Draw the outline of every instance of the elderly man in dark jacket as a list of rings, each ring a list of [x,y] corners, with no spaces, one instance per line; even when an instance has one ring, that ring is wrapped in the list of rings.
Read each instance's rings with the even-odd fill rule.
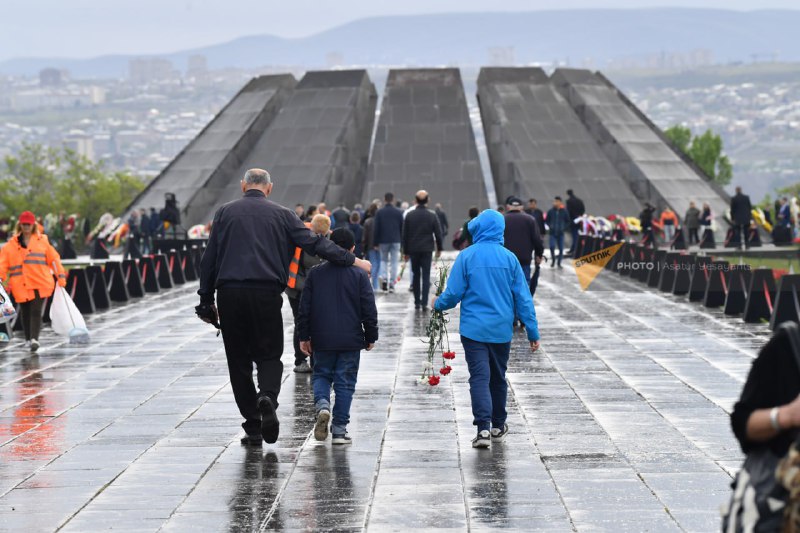
[[[521,199],[513,197],[508,200],[507,211],[505,215],[504,246],[516,256],[519,261],[532,295],[535,294],[544,250],[543,244],[537,221],[534,217],[524,212]],[[535,270],[532,279],[531,274],[532,256],[535,263]]]
[[[405,217],[402,232],[402,247],[406,260],[410,260],[412,272],[412,286],[415,302],[415,310],[426,310],[430,288],[430,275],[432,260],[432,255],[435,249],[437,258],[439,257],[443,248],[443,241],[442,232],[438,216],[427,208],[429,197],[427,191],[421,190],[415,194],[416,207],[408,211]]]
[[[731,217],[733,224],[733,229],[732,242],[738,242],[743,248],[749,248],[747,241],[748,233],[752,218],[752,206],[749,196],[742,193],[741,187],[737,186],[735,189],[735,195],[732,197],[730,205]]]
[[[282,294],[288,282],[290,261],[296,247],[340,265],[355,265],[369,273],[371,265],[308,229],[292,211],[268,200],[273,187],[269,173],[261,169],[249,169],[241,182],[243,198],[223,205],[216,212],[207,246],[201,261],[199,295],[202,302],[196,308],[197,315],[206,322],[220,323],[234,397],[243,419],[246,435],[242,440],[243,444],[260,445],[262,439],[269,443],[276,442],[279,432],[279,423],[276,411],[282,379],[283,323],[281,308],[283,303]],[[258,393],[253,382],[253,363],[257,366]],[[213,304],[216,291],[219,310]]]
[[[393,292],[398,272],[399,257],[401,248],[403,217],[403,212],[393,205],[394,199],[393,193],[385,193],[385,205],[376,213],[373,229],[373,246],[381,252],[381,275],[385,281],[384,291]]]

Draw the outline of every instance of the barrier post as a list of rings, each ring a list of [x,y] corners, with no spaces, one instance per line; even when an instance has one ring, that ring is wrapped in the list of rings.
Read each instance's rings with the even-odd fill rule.
[[[105,263],[104,276],[108,289],[108,293],[112,302],[129,302],[130,296],[123,271],[121,263],[113,261]]]
[[[743,313],[743,318],[746,323],[757,323],[769,320],[772,314],[776,293],[776,285],[772,269],[761,268],[752,271],[750,282],[747,292],[747,297]]]
[[[144,297],[145,292],[138,264],[136,260],[131,259],[122,261],[122,269],[126,287],[129,297],[134,298],[139,298]],[[143,258],[139,260],[141,262]]]
[[[727,275],[729,264],[727,261],[713,261],[708,265],[709,271],[709,275],[703,302],[704,307],[714,308],[724,305],[727,292],[728,277]]]
[[[168,261],[170,273],[174,284],[179,285],[183,285],[186,281],[184,276],[184,272],[182,264],[182,254],[176,250],[170,250],[168,253]]]
[[[730,271],[728,291],[726,297],[724,307],[724,314],[729,315],[737,315],[742,314],[748,297],[747,292],[749,289],[752,275],[750,269],[735,268]]]
[[[153,257],[155,267],[155,271],[160,288],[165,289],[169,289],[173,288],[175,284],[171,274],[168,260],[166,255],[162,254],[155,254]]]
[[[145,256],[139,260],[139,270],[142,280],[144,289],[146,293],[159,293],[161,288],[160,286],[153,258],[153,256]]]
[[[92,294],[92,298],[96,309],[106,309],[110,308],[110,295],[109,295],[102,267],[98,265],[90,265],[85,268],[87,277],[88,278]]]
[[[66,289],[79,311],[83,314],[90,314],[96,311],[95,305],[92,296],[90,284],[85,270],[81,268],[71,268],[68,274]]]
[[[800,321],[800,298],[798,295],[798,288],[800,288],[800,275],[796,274],[788,274],[781,277],[778,283],[773,311],[770,320],[770,329],[775,330],[777,326],[786,321]]]

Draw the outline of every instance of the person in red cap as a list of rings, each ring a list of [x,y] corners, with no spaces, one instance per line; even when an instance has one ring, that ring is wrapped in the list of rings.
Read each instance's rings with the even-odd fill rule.
[[[23,325],[26,341],[33,353],[39,349],[38,339],[41,326],[44,300],[53,294],[56,282],[63,287],[66,285],[66,273],[63,267],[58,253],[38,227],[34,214],[28,210],[20,215],[15,234],[6,245],[0,248],[0,282],[6,286],[16,302],[20,304],[20,319]]]

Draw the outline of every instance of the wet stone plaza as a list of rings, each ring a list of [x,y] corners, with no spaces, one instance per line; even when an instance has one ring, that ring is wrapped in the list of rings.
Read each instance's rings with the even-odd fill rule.
[[[194,316],[196,283],[91,316],[92,344],[68,346],[47,330],[39,354],[31,355],[17,340],[0,352],[0,530],[85,532],[103,530],[184,532],[191,531],[404,531],[430,529],[479,532],[502,528],[519,531],[704,532],[718,530],[720,505],[728,499],[731,478],[743,459],[727,419],[756,353],[769,334],[766,325],[751,325],[605,272],[583,293],[571,266],[561,270],[544,267],[536,300],[543,349],[532,355],[522,331],[515,335],[509,372],[509,438],[487,450],[475,450],[466,367],[457,334],[458,311],[451,312],[451,342],[457,354],[453,373],[434,389],[415,384],[424,360],[423,335],[427,316],[415,311],[405,276],[397,294],[377,295],[381,337],[373,352],[363,352],[351,423],[352,447],[336,447],[313,440],[314,409],[309,375],[292,373],[291,312],[285,303],[285,366],[280,408],[281,434],[277,444],[252,449],[239,444],[241,421],[232,396],[221,338]]]

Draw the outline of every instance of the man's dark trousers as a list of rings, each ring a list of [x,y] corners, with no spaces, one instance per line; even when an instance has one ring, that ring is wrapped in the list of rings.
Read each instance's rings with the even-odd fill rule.
[[[252,288],[223,288],[218,289],[217,304],[231,382],[236,403],[245,421],[242,426],[248,434],[260,433],[261,417],[257,404],[258,397],[262,395],[269,397],[277,409],[283,369],[281,358],[283,350],[283,322],[281,312],[283,300],[281,294],[267,289]],[[258,393],[253,382],[253,362],[257,366]]]
[[[427,306],[430,288],[430,276],[432,261],[432,252],[419,252],[409,254],[412,272],[412,285],[415,302],[415,305],[422,306]]]
[[[743,225],[735,224],[733,227],[732,242],[744,247],[749,248],[749,245],[747,241],[749,227],[747,225]]]

